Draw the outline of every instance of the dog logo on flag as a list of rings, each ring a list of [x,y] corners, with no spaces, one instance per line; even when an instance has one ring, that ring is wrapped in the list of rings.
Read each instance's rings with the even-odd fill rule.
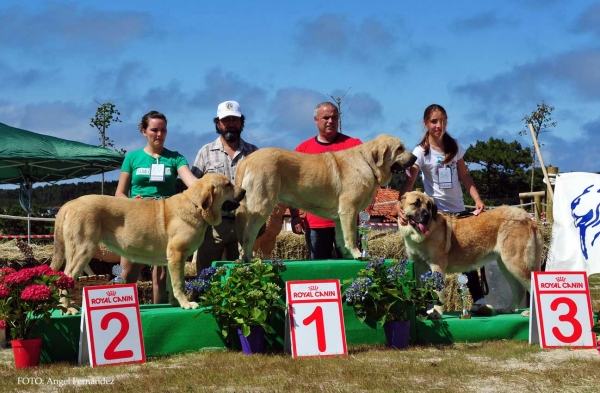
[[[580,245],[584,258],[588,260],[588,247],[594,247],[596,241],[600,235],[600,187],[594,185],[590,185],[578,196],[571,202],[571,216],[573,217],[575,226],[579,231]]]

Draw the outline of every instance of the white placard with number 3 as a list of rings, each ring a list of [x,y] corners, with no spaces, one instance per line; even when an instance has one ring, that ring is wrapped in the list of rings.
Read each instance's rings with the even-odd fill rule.
[[[533,272],[531,284],[531,307],[529,344],[540,343],[541,348],[557,348],[566,346],[576,348],[596,348],[596,335],[590,330],[594,324],[587,276],[586,272],[567,271],[563,272],[551,272]]]

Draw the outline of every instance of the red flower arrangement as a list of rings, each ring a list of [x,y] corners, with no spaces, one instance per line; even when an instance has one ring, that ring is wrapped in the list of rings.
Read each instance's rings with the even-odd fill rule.
[[[72,289],[75,283],[73,279],[62,272],[53,271],[49,265],[40,265],[33,268],[26,268],[18,271],[9,267],[0,268],[0,329],[9,329],[12,339],[27,339],[36,325],[41,320],[48,322],[53,311],[57,309],[62,309],[60,302],[62,290]]]

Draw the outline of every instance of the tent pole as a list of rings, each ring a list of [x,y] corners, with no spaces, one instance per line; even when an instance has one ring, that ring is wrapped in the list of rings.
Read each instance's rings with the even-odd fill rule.
[[[31,244],[31,226],[30,215],[28,212],[27,229],[28,241],[27,239],[28,244]]]
[[[27,213],[27,239],[29,245],[31,242],[31,223],[30,219],[32,211],[31,212],[32,189],[32,185],[30,179],[23,176],[24,182],[21,183],[19,195],[19,201],[21,206]]]

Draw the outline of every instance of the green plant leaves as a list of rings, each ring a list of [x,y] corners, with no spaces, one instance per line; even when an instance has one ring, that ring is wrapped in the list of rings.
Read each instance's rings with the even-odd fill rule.
[[[435,289],[426,280],[423,286],[418,286],[417,281],[408,267],[408,260],[401,261],[394,259],[387,262],[382,258],[373,258],[367,263],[366,267],[357,273],[357,278],[352,280],[344,280],[344,289],[343,297],[347,304],[352,306],[359,321],[363,322],[367,320],[378,322],[383,325],[387,321],[409,320],[410,311],[414,309],[419,312],[425,309],[428,303],[435,303],[439,300]]]
[[[212,314],[221,328],[222,335],[226,338],[231,329],[241,329],[244,336],[249,335],[251,326],[262,326],[266,332],[274,333],[274,329],[271,326],[272,319],[278,311],[285,310],[285,304],[283,300],[283,282],[279,273],[285,270],[285,264],[279,261],[263,262],[259,259],[254,259],[249,263],[244,263],[240,260],[235,261],[232,265],[218,268],[205,292],[201,293],[199,297],[204,312]]]

